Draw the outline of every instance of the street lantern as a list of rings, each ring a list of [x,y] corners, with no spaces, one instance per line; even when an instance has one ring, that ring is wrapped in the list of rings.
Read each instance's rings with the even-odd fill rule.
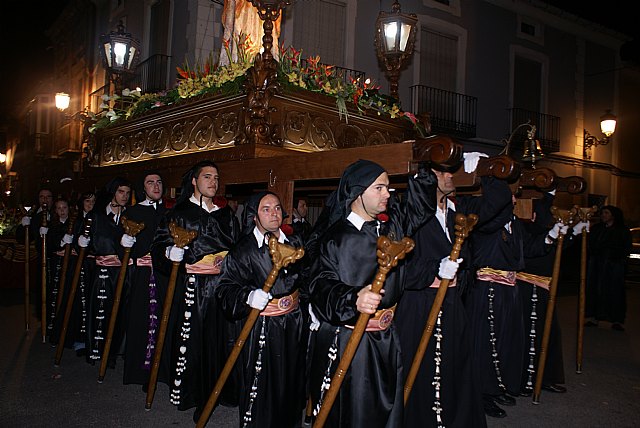
[[[101,46],[100,50],[104,66],[109,72],[113,76],[119,77],[122,73],[134,73],[139,57],[139,41],[133,38],[131,33],[126,33],[122,21],[120,21],[116,30],[100,37]]]
[[[418,20],[416,14],[402,14],[399,2],[395,0],[392,6],[392,13],[381,11],[378,16],[376,23],[376,34],[375,39],[376,53],[379,61],[383,63],[385,69],[385,73],[390,85],[390,95],[398,99],[398,82],[400,71],[407,63],[413,52],[416,35],[416,29]]]
[[[60,92],[55,95],[55,102],[56,108],[62,111],[66,110],[69,106],[70,102],[70,96],[66,93],[62,92]]]
[[[587,159],[591,159],[591,148],[595,146],[609,144],[611,135],[615,132],[617,121],[617,117],[612,114],[610,110],[606,110],[605,114],[600,117],[601,121],[600,123],[601,131],[604,135],[604,137],[600,139],[589,133],[585,128],[583,131],[583,158]]]
[[[601,116],[601,131],[606,137],[610,137],[615,131],[617,122],[617,117],[611,113],[611,110],[607,110],[603,116]]]

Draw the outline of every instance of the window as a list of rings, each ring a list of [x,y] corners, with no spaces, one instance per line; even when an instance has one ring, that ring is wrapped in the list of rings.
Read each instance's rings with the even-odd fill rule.
[[[536,61],[518,56],[516,56],[514,66],[514,107],[528,110],[536,112],[541,112],[542,88],[542,64]]]
[[[347,16],[347,0],[315,0],[294,3],[287,11],[286,20],[292,23],[286,28],[291,30],[291,34],[286,36],[286,40],[298,50],[302,49],[302,58],[319,55],[322,63],[340,66],[345,66],[345,39]]]
[[[423,27],[420,36],[420,84],[437,88],[453,92],[457,92],[457,62],[458,40],[457,36],[440,33]]]
[[[518,16],[517,37],[523,39],[542,45],[544,41],[543,36],[542,25],[537,21],[531,18],[523,16]]]

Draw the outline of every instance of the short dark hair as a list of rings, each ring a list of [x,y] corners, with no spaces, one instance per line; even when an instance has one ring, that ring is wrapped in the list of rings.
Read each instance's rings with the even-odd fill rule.
[[[185,201],[189,199],[194,192],[194,187],[192,183],[192,179],[197,178],[202,170],[206,167],[211,167],[215,168],[219,173],[220,171],[216,163],[210,160],[204,160],[195,164],[195,165],[185,172],[182,178],[182,183],[181,192],[179,197],[176,203],[180,203]]]

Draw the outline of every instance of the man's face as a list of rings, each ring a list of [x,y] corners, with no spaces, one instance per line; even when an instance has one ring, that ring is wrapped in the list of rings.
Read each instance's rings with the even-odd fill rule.
[[[390,196],[389,189],[389,180],[387,172],[383,172],[365,191],[360,197],[361,201],[366,212],[373,219],[379,214],[386,211],[388,200]]]
[[[455,191],[455,185],[453,181],[453,174],[449,172],[445,172],[433,170],[438,180],[438,188],[442,193],[447,194],[451,192]]]
[[[67,202],[65,201],[57,201],[55,207],[55,211],[57,215],[60,219],[65,219],[68,217],[69,211],[69,207]]]
[[[202,168],[198,176],[192,179],[192,183],[194,187],[194,193],[197,199],[201,195],[208,198],[213,198],[217,192],[219,184],[219,177],[217,169],[211,166],[207,166]]]
[[[128,201],[129,201],[131,190],[129,186],[119,186],[115,193],[113,200],[113,202],[117,204],[118,205],[123,206],[127,205]]]
[[[306,218],[306,217],[308,213],[308,209],[307,205],[306,200],[302,199],[300,199],[296,208],[297,211],[300,217]]]
[[[162,180],[160,176],[156,174],[150,174],[145,177],[144,182],[144,191],[148,198],[154,201],[158,201],[162,198],[163,190],[163,185]]]
[[[53,196],[51,191],[47,190],[41,190],[39,193],[39,204],[41,207],[45,204],[50,208],[52,207],[53,201]]]
[[[258,209],[257,216],[254,221],[261,233],[271,232],[276,233],[278,232],[283,220],[282,209],[279,198],[272,194],[268,194],[261,199]]]

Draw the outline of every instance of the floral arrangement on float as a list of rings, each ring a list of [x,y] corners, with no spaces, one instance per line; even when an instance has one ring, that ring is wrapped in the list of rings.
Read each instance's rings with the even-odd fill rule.
[[[86,112],[89,120],[93,123],[88,130],[93,134],[97,130],[125,120],[134,118],[154,109],[183,102],[197,97],[242,94],[247,70],[252,66],[259,49],[248,35],[240,34],[235,41],[236,58],[233,58],[229,41],[224,41],[224,48],[230,63],[223,66],[210,55],[203,63],[199,61],[191,68],[187,62],[181,67],[177,67],[178,81],[175,88],[163,92],[143,94],[139,88],[135,90],[124,89],[121,94],[103,95],[99,113]],[[279,50],[278,81],[285,88],[298,88],[334,97],[340,118],[344,118],[347,123],[349,118],[348,105],[354,106],[360,114],[368,114],[387,115],[391,118],[409,120],[420,135],[425,136],[424,128],[414,114],[402,110],[398,102],[394,98],[378,93],[379,87],[370,81],[350,78],[346,82],[335,66],[322,64],[319,55],[302,60],[302,51],[291,46],[287,47],[281,46]]]

